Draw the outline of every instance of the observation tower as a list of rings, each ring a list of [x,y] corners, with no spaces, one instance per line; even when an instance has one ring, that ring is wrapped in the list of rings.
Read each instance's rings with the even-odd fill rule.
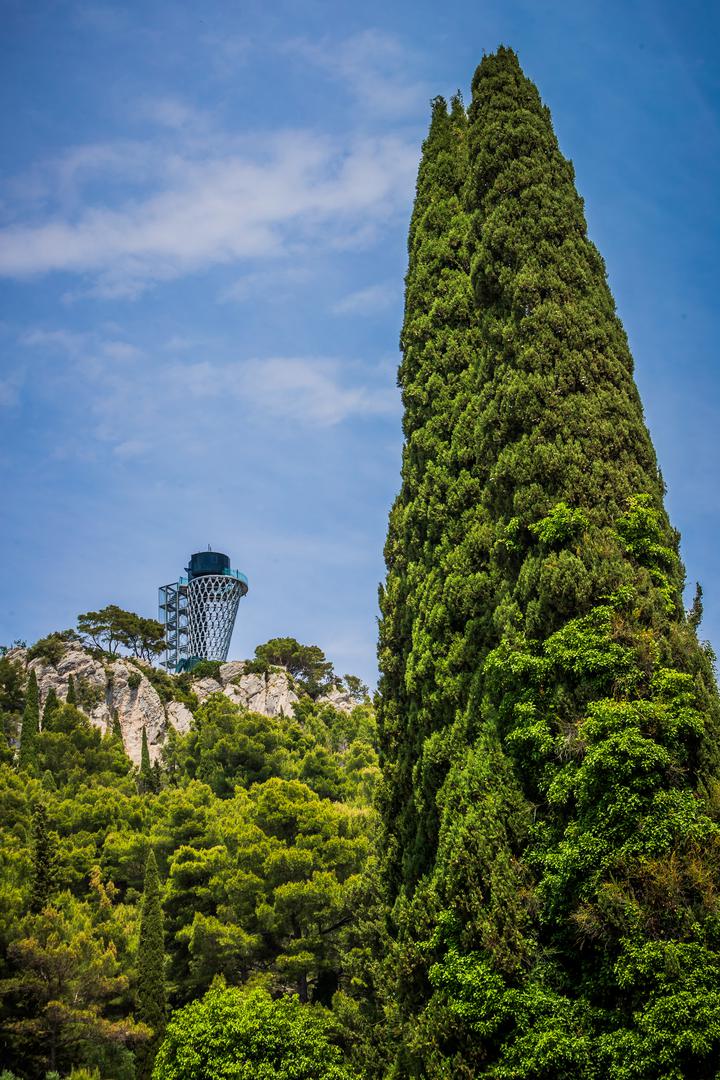
[[[177,582],[159,588],[159,618],[165,629],[166,652],[163,666],[170,671],[178,672],[190,669],[202,659],[226,661],[240,599],[248,593],[248,581],[246,576],[238,570],[231,569],[229,556],[209,549],[205,551],[193,554],[186,570],[187,577],[180,577]]]

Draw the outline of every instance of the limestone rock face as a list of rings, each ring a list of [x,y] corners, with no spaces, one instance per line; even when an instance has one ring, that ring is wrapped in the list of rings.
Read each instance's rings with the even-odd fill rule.
[[[282,714],[292,716],[292,705],[300,699],[289,684],[287,675],[283,672],[277,672],[266,675],[266,682],[265,708],[256,711],[263,711],[266,715],[275,716]]]
[[[186,704],[176,701],[163,702],[146,674],[151,669],[123,658],[107,661],[97,659],[79,646],[71,646],[55,666],[42,657],[27,663],[27,650],[16,648],[7,655],[37,675],[41,705],[52,687],[60,700],[66,700],[70,675],[74,679],[78,704],[103,732],[112,726],[114,716],[118,717],[126,751],[135,765],[140,765],[143,727],[147,734],[149,753],[153,762],[159,757],[170,726],[183,735],[189,731],[193,722],[193,714]],[[287,671],[281,670],[266,674],[250,672],[245,674],[245,661],[231,661],[220,666],[219,678],[205,677],[193,682],[192,690],[200,703],[215,693],[223,693],[235,704],[271,717],[292,716],[294,703],[299,700]],[[331,702],[338,708],[344,708],[333,698]]]
[[[193,715],[188,706],[183,703],[175,701],[171,701],[165,705],[166,714],[169,724],[182,735],[187,734],[191,727],[193,719]]]
[[[139,686],[131,686],[128,679],[139,670],[136,666],[125,660],[117,660],[108,666],[111,680],[109,708],[117,711],[126,751],[135,765],[140,763],[143,726],[146,730],[150,757],[152,763],[158,758],[166,735],[168,720],[164,706],[158,694],[146,676],[141,674]],[[111,712],[107,722],[111,722],[112,716]]]
[[[205,677],[193,682],[193,689],[199,701],[202,702],[213,693],[221,692],[223,688],[222,683],[210,677]]]
[[[243,674],[247,663],[243,661],[231,661],[220,665],[220,678],[224,686],[225,685]]]
[[[94,690],[105,692],[108,679],[104,665],[79,648],[73,648],[64,655],[55,668],[42,658],[34,659],[28,666],[28,670],[34,670],[37,678],[41,703],[44,703],[50,688],[54,689],[59,699],[63,700],[67,698],[69,679],[71,674],[76,685],[83,683]]]
[[[281,715],[291,717],[293,712],[292,705],[300,699],[292,687],[290,679],[285,671],[264,674],[252,673],[245,675],[235,676],[235,681],[224,686],[223,693],[235,703],[256,712],[273,717]]]
[[[339,711],[349,713],[357,706],[357,702],[349,692],[334,687],[324,695],[318,698],[318,704],[329,704]]]

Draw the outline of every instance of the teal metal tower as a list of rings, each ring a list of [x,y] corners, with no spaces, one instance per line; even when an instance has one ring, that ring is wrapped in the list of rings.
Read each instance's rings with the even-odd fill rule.
[[[209,549],[193,554],[186,570],[187,577],[180,577],[177,582],[159,588],[159,617],[165,628],[166,652],[164,666],[171,671],[189,670],[202,659],[226,661],[240,599],[248,592],[248,580],[244,574],[231,568],[229,556]]]

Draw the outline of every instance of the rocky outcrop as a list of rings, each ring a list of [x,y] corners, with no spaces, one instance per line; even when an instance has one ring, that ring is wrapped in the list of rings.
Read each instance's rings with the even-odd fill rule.
[[[27,663],[27,650],[14,648],[8,655],[37,674],[41,705],[52,688],[61,701],[67,698],[70,675],[74,680],[77,703],[103,732],[118,718],[126,751],[136,766],[140,763],[143,727],[146,731],[151,761],[158,759],[170,726],[183,735],[190,730],[194,716],[187,704],[178,700],[163,701],[146,673],[152,670],[123,658],[110,661],[100,661],[81,648],[71,646],[56,665],[38,657]],[[271,717],[293,716],[293,704],[299,700],[288,673],[280,669],[266,674],[244,673],[246,664],[240,660],[221,664],[218,679],[205,677],[193,682],[192,690],[199,703],[215,693],[223,693],[236,704]]]
[[[334,687],[324,695],[317,699],[318,704],[327,704],[339,711],[349,713],[353,711],[358,705],[358,701],[349,691]]]

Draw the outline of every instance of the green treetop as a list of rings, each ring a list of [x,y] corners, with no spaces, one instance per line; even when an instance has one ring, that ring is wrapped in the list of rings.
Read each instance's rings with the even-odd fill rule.
[[[381,731],[384,773],[383,815],[401,959],[398,998],[408,1026],[397,1075],[486,1075],[501,1078],[698,1076],[713,1070],[720,1048],[719,942],[713,913],[720,876],[718,701],[711,665],[680,605],[683,579],[677,540],[662,506],[663,488],[634,380],[632,361],[598,252],[589,240],[571,165],[560,154],[547,110],[510,49],[484,58],[474,78],[468,130],[468,163],[462,205],[468,223],[475,346],[446,402],[450,453],[440,443],[416,463],[416,490],[432,489],[447,459],[458,472],[434,507],[434,531],[421,550],[415,529],[417,499],[408,498],[408,459],[423,419],[405,390],[407,440],[400,505],[391,514],[381,636]],[[430,278],[433,252],[449,245],[451,226],[425,257],[426,311],[435,311],[437,341],[454,325],[438,280]],[[414,302],[413,215],[406,315]],[[406,332],[401,377],[413,378]]]
[[[303,645],[293,638],[274,638],[255,648],[256,663],[283,666],[297,679],[302,690],[315,698],[332,684],[333,666],[318,645],[309,646]]]
[[[166,1021],[166,993],[164,963],[164,928],[157,867],[154,851],[150,848],[146,863],[137,959],[137,1018],[151,1028],[154,1034],[152,1039],[138,1051],[139,1059],[138,1077],[143,1080],[151,1076],[154,1056],[161,1041]]]
[[[356,1074],[344,1063],[342,1052],[335,1042],[336,1035],[330,1014],[318,1007],[300,1005],[296,998],[273,1000],[266,991],[259,989],[246,991],[218,982],[207,994],[176,1013],[169,1026],[167,1036],[157,1060],[154,1076],[157,1080],[203,1080],[211,1076],[217,1080],[355,1080]]]
[[[38,685],[34,669],[29,675],[26,692],[25,706],[23,711],[18,762],[19,767],[32,771],[36,764],[37,748],[40,714]]]
[[[164,628],[157,620],[143,617],[135,613],[126,611],[115,605],[108,605],[99,611],[84,613],[78,616],[77,625],[83,643],[116,656],[121,648],[133,655],[149,662],[165,648]]]

